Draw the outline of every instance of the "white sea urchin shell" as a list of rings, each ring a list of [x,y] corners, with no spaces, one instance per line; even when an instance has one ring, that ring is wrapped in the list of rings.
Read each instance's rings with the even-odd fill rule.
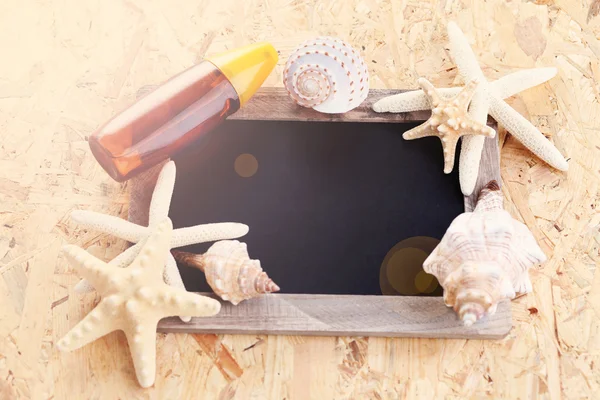
[[[366,98],[369,91],[369,77],[368,70],[364,61],[358,52],[345,42],[339,39],[331,37],[319,37],[304,42],[288,57],[283,76],[284,85],[290,96],[297,104],[325,113],[343,113],[358,107]]]

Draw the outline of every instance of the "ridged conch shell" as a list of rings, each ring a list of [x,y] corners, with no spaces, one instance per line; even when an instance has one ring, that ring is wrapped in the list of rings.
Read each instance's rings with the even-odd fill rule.
[[[201,255],[183,252],[173,251],[174,256],[178,262],[198,268],[204,272],[208,284],[219,297],[236,305],[242,301],[268,293],[276,292],[280,289],[267,275],[261,268],[260,261],[250,259],[246,244],[235,240],[223,240],[214,243],[205,253]]]
[[[447,306],[452,307],[467,327],[485,316],[494,314],[500,301],[515,298],[516,294],[523,294],[531,292],[532,288],[528,272],[529,268],[538,263],[544,262],[546,257],[528,228],[504,210],[502,196],[497,183],[493,180],[481,191],[474,211],[461,214],[453,221],[439,244],[425,261],[423,266],[425,271],[435,276],[444,289],[444,300]]]
[[[314,39],[303,42],[289,57],[285,66],[283,77],[283,83],[290,97],[298,104],[325,113],[343,113],[349,111],[358,106],[366,99],[369,91],[369,76],[367,67],[359,53],[343,40],[331,37],[318,37]]]

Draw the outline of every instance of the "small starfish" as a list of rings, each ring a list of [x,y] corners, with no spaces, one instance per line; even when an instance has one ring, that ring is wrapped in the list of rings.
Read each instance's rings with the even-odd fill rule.
[[[187,314],[199,317],[216,315],[220,310],[220,302],[216,300],[169,286],[162,279],[163,269],[171,242],[172,222],[168,218],[159,224],[150,236],[144,240],[138,254],[128,267],[120,268],[101,261],[77,246],[69,245],[63,247],[66,257],[82,276],[91,281],[103,298],[98,305],[88,314],[57,343],[57,348],[62,351],[70,351],[75,350],[111,332],[118,330],[124,331],[128,342],[138,381],[143,388],[154,385],[156,366],[156,327],[160,319],[181,314]]]
[[[486,80],[466,37],[456,23],[450,22],[447,27],[448,31],[450,53],[463,79],[468,80],[478,79],[480,84],[471,102],[469,113],[473,119],[482,122],[490,115],[510,133],[534,154],[554,168],[563,171],[568,171],[568,163],[555,146],[529,121],[506,103],[504,99],[550,80],[557,74],[557,68],[538,68],[518,71],[490,83]],[[463,195],[472,195],[477,179],[485,137],[478,135],[463,138],[459,167],[460,183]],[[407,112],[427,109],[426,97],[422,91],[417,90],[389,96],[378,101],[372,106],[375,112]],[[459,88],[445,88],[439,90],[444,98],[453,95]]]
[[[443,99],[431,83],[424,78],[420,78],[418,82],[429,100],[432,110],[432,115],[426,122],[404,133],[402,138],[409,140],[432,136],[439,136],[442,143],[444,154],[444,173],[449,174],[453,168],[456,148],[459,138],[466,135],[483,135],[489,137],[494,137],[496,133],[494,129],[472,119],[468,115],[468,106],[477,86],[477,81],[471,81],[458,93],[452,99]]]
[[[113,266],[124,266],[130,263],[140,250],[141,242],[151,234],[156,224],[168,217],[171,199],[174,187],[176,171],[174,161],[169,161],[162,169],[157,180],[150,205],[148,227],[141,226],[117,217],[89,211],[75,210],[71,215],[73,220],[83,225],[137,244],[132,246],[108,263]],[[169,249],[186,246],[199,243],[238,238],[246,234],[249,230],[249,226],[238,223],[214,223],[174,229]],[[185,290],[184,285],[175,260],[169,250],[166,259],[166,265],[164,271],[164,279],[167,284]],[[82,280],[75,287],[75,292],[84,293],[92,291],[93,287],[86,280]],[[185,316],[179,316],[185,322],[189,321],[191,317]]]

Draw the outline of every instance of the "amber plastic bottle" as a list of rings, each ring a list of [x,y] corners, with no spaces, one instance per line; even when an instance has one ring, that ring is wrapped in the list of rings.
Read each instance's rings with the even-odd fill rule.
[[[113,179],[120,182],[128,180],[145,170],[171,157],[184,147],[195,141],[218,125],[244,105],[262,84],[277,63],[279,57],[273,46],[267,43],[258,43],[213,56],[192,67],[172,78],[111,119],[93,134],[89,140],[91,150],[97,161]]]

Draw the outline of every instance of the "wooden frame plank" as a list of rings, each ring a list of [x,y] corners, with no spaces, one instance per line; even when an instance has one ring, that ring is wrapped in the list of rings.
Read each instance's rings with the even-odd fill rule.
[[[276,293],[245,301],[236,306],[221,300],[212,293],[203,293],[220,301],[223,307],[218,315],[207,318],[194,318],[190,323],[184,323],[178,318],[168,318],[159,322],[158,331],[163,332],[255,334],[331,335],[478,339],[501,339],[512,329],[510,301],[500,303],[496,313],[470,327],[464,327],[454,311],[446,306],[441,297],[330,295],[287,294]],[[244,107],[227,119],[234,120],[297,121],[340,122],[405,123],[424,121],[431,115],[430,110],[404,113],[377,113],[372,110],[372,104],[383,97],[402,92],[404,90],[371,90],[369,96],[359,107],[344,114],[326,114],[294,104],[283,88],[261,88]],[[498,139],[486,139],[480,166],[480,172],[474,194],[465,198],[465,211],[472,211],[479,190],[493,178],[500,184],[500,172]],[[488,124],[495,128],[495,121],[488,119]]]
[[[427,110],[402,113],[378,113],[372,110],[372,104],[385,97],[409,91],[405,89],[371,89],[367,98],[358,107],[343,114],[331,114],[321,113],[309,108],[299,106],[292,101],[284,88],[268,87],[259,89],[246,105],[228,118],[230,120],[314,121],[331,122],[361,122],[384,123],[396,123],[426,121],[432,113]],[[494,123],[493,119],[488,118],[488,123]]]
[[[400,123],[424,121],[432,114],[427,110],[402,113],[378,113],[372,110],[372,105],[380,99],[391,95],[406,92],[406,89],[371,89],[365,101],[356,108],[346,113],[340,114],[327,114],[318,112],[312,109],[297,105],[291,99],[284,88],[276,87],[263,87],[256,92],[246,105],[226,119],[231,120],[293,121],[340,122]],[[145,85],[137,91],[136,100],[158,87],[155,85]],[[493,123],[493,119],[488,118],[488,123]]]
[[[284,88],[261,88],[251,99],[247,104],[235,113],[228,117],[229,120],[262,120],[285,121],[311,121],[334,122],[362,122],[385,123],[413,122],[427,119],[430,112],[426,110],[406,113],[378,113],[372,110],[372,105],[381,98],[406,91],[407,90],[393,90],[387,89],[371,90],[366,100],[356,108],[345,113],[339,114],[329,114],[318,112],[312,109],[300,106],[293,102]]]
[[[327,336],[359,336],[471,339],[502,339],[512,328],[510,303],[506,301],[499,304],[497,311],[494,315],[477,323],[470,327],[464,327],[452,309],[444,305],[442,297],[329,295],[283,294],[270,294],[245,301],[236,306],[223,301],[221,311],[214,317],[194,318],[188,323],[184,323],[176,316],[159,321],[158,331],[165,332],[232,334],[261,334]],[[207,293],[202,294],[220,300],[215,295]]]

